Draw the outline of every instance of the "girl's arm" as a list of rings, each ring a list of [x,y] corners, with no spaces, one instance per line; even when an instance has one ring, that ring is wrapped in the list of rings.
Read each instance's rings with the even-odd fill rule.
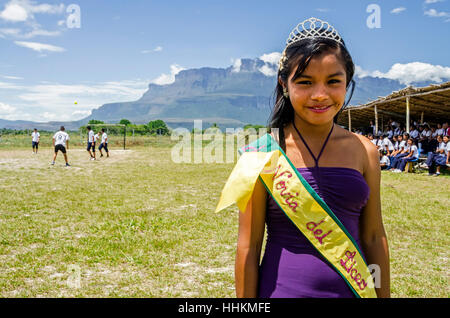
[[[260,179],[258,179],[252,196],[244,213],[239,212],[239,228],[235,267],[235,276],[236,296],[239,298],[253,298],[258,296],[258,280],[259,264],[265,227],[265,219],[266,201],[267,193]]]
[[[370,189],[370,193],[368,201],[362,213],[360,225],[360,233],[361,243],[368,265],[375,264],[379,266],[380,272],[380,282],[374,282],[379,284],[376,289],[377,296],[384,298],[390,297],[390,276],[389,251],[387,239],[382,220],[381,212],[380,189],[380,181],[381,175],[378,157],[378,151],[369,145],[365,144],[367,155],[367,162],[364,171],[364,177]]]

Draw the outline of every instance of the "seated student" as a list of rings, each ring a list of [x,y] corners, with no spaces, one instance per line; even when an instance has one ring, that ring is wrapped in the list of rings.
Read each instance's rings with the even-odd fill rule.
[[[414,140],[418,139],[419,135],[419,131],[417,130],[416,126],[412,126],[412,128],[410,132],[409,133],[410,138],[413,138]]]
[[[404,171],[407,162],[412,161],[416,159],[418,159],[419,155],[418,148],[415,144],[415,143],[414,139],[410,138],[409,140],[408,138],[408,144],[410,148],[410,150],[408,155],[400,158],[396,161],[393,172],[400,172]]]
[[[377,140],[375,138],[374,140],[374,135],[371,133],[370,132],[367,136],[368,139],[375,145],[377,144]]]
[[[388,128],[387,133],[388,134],[387,138],[392,139],[394,134],[394,130],[392,126]]]
[[[431,127],[431,137],[435,139],[439,135],[437,129],[435,125],[434,125],[432,126]]]
[[[419,148],[420,148],[426,153],[427,153],[432,149],[429,149],[429,144],[431,137],[431,131],[428,125],[424,125],[423,128],[424,126],[423,130],[419,136]]]
[[[382,151],[386,151],[388,156],[394,151],[394,147],[390,139],[389,140],[389,135],[390,134],[386,133],[382,136],[384,137],[382,140]]]
[[[394,138],[396,138],[394,145],[394,150],[389,156],[390,160],[392,160],[392,158],[404,150],[406,142],[403,139],[403,135],[394,136]]]
[[[440,174],[440,170],[441,166],[446,166],[448,163],[448,151],[450,148],[449,137],[447,136],[441,137],[443,136],[438,136],[439,147],[438,145],[435,152],[429,152],[427,160],[421,167],[428,168],[429,173],[429,177],[434,175],[439,176]]]
[[[377,140],[376,145],[378,149],[379,150],[383,150],[384,146],[383,145],[383,141],[382,134],[380,134],[376,136]]]
[[[437,126],[436,133],[437,135],[441,135],[443,136],[445,131],[444,130],[442,127],[442,125],[438,123]]]
[[[399,152],[398,152],[390,158],[391,162],[391,166],[390,170],[394,170],[394,168],[393,168],[397,161],[401,159],[400,158],[404,157],[408,155],[410,151],[410,147],[407,142],[407,141],[409,138],[409,134],[407,133],[405,133],[402,138],[403,140],[400,142],[399,147]]]
[[[381,153],[380,151],[380,164],[381,170],[387,170],[389,168],[390,164],[390,160],[388,156],[386,151],[382,151]]]
[[[444,122],[442,126],[443,131],[444,129],[443,135],[446,136],[444,135],[450,136],[450,126],[449,128],[448,122]]]

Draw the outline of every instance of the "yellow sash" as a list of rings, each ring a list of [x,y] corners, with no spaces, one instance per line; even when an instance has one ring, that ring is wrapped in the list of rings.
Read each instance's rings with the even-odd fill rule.
[[[263,184],[285,214],[329,263],[333,266],[346,282],[357,297],[372,298],[377,298],[373,284],[373,280],[370,272],[355,241],[342,224],[326,204],[311,187],[292,164],[282,150],[268,133],[255,142],[246,147],[233,170],[222,192],[216,211],[217,212],[235,203],[243,213],[246,209],[247,204],[250,199],[258,177],[262,180]]]

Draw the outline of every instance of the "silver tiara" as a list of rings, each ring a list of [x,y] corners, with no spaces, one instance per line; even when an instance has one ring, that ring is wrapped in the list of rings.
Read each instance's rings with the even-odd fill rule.
[[[317,37],[330,39],[344,45],[343,41],[336,29],[327,22],[321,20],[317,18],[312,17],[298,24],[290,33],[288,38],[286,41],[286,47],[283,52],[279,65],[279,70],[282,70],[287,59],[286,53],[286,49],[293,44],[305,39],[312,38],[317,38]]]

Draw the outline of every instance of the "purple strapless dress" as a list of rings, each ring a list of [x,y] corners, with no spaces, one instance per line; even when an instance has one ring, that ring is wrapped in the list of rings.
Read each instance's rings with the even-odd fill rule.
[[[344,280],[337,272],[319,253],[305,237],[285,215],[270,195],[268,194],[266,214],[266,220],[268,236],[264,256],[259,271],[259,297],[266,298],[272,297],[281,298],[299,298],[308,297],[321,298],[354,297],[354,295]],[[298,168],[299,172],[326,203],[356,241],[360,248],[359,233],[359,222],[362,209],[366,205],[370,190],[363,176],[356,170],[347,168],[331,167],[317,167],[315,168]]]

